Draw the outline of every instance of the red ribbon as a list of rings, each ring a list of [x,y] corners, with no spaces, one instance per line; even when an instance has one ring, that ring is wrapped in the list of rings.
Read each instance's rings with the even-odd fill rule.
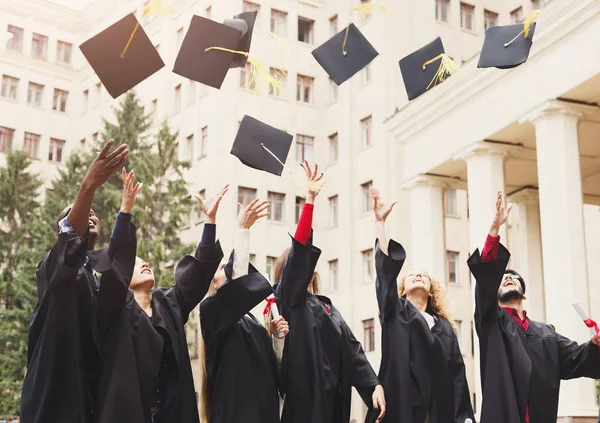
[[[263,315],[266,315],[270,311],[271,305],[272,304],[276,303],[276,298],[274,297],[270,297],[265,300],[267,303],[265,308],[263,312]]]
[[[600,331],[600,329],[598,326],[596,322],[591,319],[586,319],[588,320],[584,320],[585,325],[590,328],[594,328],[594,329],[597,335]]]

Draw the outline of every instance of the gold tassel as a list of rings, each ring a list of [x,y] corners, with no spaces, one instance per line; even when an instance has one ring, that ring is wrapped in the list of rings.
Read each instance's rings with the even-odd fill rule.
[[[532,25],[541,12],[541,10],[533,10],[525,19],[523,24],[525,28],[510,41],[509,42],[504,44],[504,47],[507,47],[511,45],[517,38],[523,34],[525,35],[525,38],[528,38],[529,36],[530,29]]]
[[[370,16],[374,12],[379,11],[377,12],[387,13],[387,8],[385,5],[378,3],[362,3],[352,8],[349,14],[350,18],[349,21],[351,21],[351,16],[353,12],[358,12],[362,14]],[[346,48],[347,41],[350,25],[348,24],[346,28],[344,39],[342,47],[342,53],[345,57],[347,55]]]
[[[274,157],[277,162],[282,165],[284,169],[288,171],[292,177],[292,179],[297,185],[301,187],[305,187],[307,190],[316,192],[318,194],[322,189],[325,184],[325,181],[317,181],[307,182],[305,181],[295,173],[287,166],[268,148],[261,142],[261,147],[267,151],[270,155]]]
[[[435,86],[445,81],[447,77],[463,70],[447,55],[443,53],[428,61],[423,64],[423,71],[430,64],[440,59],[440,65],[438,69],[433,78],[425,90],[429,90],[433,86]]]
[[[148,15],[161,16],[166,15],[170,13],[172,8],[171,5],[165,6],[162,0],[150,0],[149,5],[143,10],[142,17]],[[121,54],[121,58],[123,58],[129,47],[131,43],[133,38],[137,31],[140,25],[139,21],[138,21],[132,32],[124,49]]]

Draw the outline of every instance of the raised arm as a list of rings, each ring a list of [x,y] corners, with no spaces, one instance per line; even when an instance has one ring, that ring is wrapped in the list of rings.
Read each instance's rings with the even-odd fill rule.
[[[561,379],[568,380],[583,377],[598,379],[600,378],[600,334],[593,336],[589,342],[582,344],[578,344],[557,333],[560,357],[560,372]]]
[[[240,204],[241,209],[238,218],[238,224],[235,237],[232,276],[233,280],[246,275],[249,273],[249,249],[250,229],[258,219],[268,216],[269,203],[266,201],[262,201],[255,199],[245,208]]]

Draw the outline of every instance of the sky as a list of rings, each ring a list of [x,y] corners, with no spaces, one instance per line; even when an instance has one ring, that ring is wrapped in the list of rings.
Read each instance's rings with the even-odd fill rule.
[[[82,10],[85,6],[91,2],[91,0],[49,0],[47,1],[69,7],[76,10]]]

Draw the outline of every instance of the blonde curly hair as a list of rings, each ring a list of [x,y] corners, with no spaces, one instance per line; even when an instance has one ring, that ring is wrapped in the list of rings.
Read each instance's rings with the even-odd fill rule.
[[[428,274],[424,272],[429,278],[431,282],[429,296],[426,311],[434,314],[448,321],[452,326],[455,331],[456,329],[455,324],[451,317],[450,313],[448,309],[446,292],[442,287],[439,281]],[[406,276],[404,276],[399,280],[398,287],[398,295],[402,298],[406,298],[405,285],[405,280]]]

